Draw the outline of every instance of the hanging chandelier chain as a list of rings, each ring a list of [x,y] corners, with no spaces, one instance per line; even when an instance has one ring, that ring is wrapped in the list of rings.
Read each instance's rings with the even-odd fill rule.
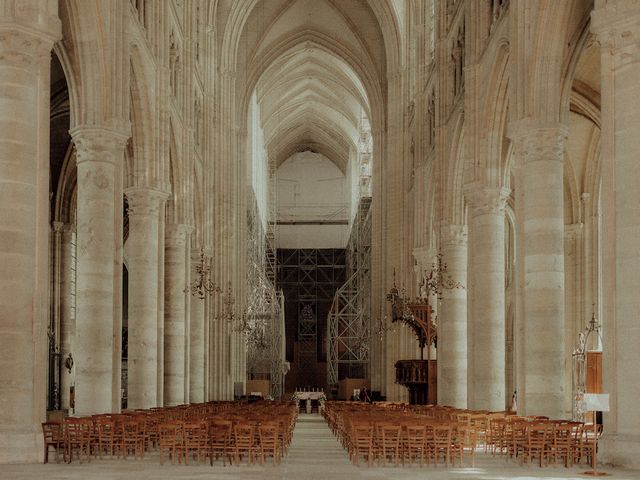
[[[191,284],[186,287],[183,291],[185,293],[191,293],[192,296],[197,297],[204,301],[207,295],[211,296],[214,293],[222,294],[222,289],[215,283],[211,279],[211,257],[205,255],[203,247],[200,251],[198,264],[195,265],[196,277]]]

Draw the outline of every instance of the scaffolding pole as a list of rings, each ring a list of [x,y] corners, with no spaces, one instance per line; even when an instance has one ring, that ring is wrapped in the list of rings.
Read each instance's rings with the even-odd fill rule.
[[[275,278],[270,278],[270,271],[275,275],[275,235],[269,221],[267,228],[274,235],[265,234],[258,216],[257,203],[254,195],[250,195],[251,200],[247,214],[248,243],[247,248],[247,307],[242,327],[247,345],[247,377],[255,379],[268,379],[270,383],[270,396],[275,399],[281,399],[284,393],[285,355],[284,305],[282,292],[275,289]],[[274,249],[273,262],[270,256],[270,248]]]
[[[371,197],[363,197],[360,201],[347,248],[347,262],[349,273],[347,281],[336,293],[328,317],[327,353],[327,383],[330,390],[337,389],[340,378],[348,377],[355,378],[367,378],[369,367],[371,278],[370,271],[371,243]]]

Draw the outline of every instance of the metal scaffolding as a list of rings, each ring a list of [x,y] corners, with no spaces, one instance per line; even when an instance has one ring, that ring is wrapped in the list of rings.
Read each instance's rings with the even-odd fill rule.
[[[277,287],[277,259],[276,255],[277,243],[277,183],[276,162],[269,159],[268,212],[266,235],[265,254],[266,264],[265,269],[267,278],[276,290]]]
[[[269,263],[269,251],[268,238],[259,219],[255,198],[250,194],[251,200],[247,216],[248,241],[247,250],[247,304],[244,323],[247,346],[247,378],[270,380],[270,397],[280,399],[284,393],[285,355],[283,293],[276,291],[273,281],[269,277],[270,268],[275,269],[275,262]]]
[[[327,352],[327,383],[329,389],[336,389],[340,378],[367,378],[369,365],[371,276],[370,271],[371,243],[371,198],[363,197],[360,201],[352,229],[347,250],[348,279],[336,293],[328,317]]]

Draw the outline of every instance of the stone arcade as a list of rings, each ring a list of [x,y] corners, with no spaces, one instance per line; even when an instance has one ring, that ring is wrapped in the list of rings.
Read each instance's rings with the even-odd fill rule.
[[[395,361],[420,357],[411,332],[386,326],[386,295],[395,281],[412,297],[420,294],[419,283],[440,253],[462,289],[447,290],[436,300],[438,404],[489,410],[507,409],[516,390],[519,414],[569,418],[575,414],[572,351],[593,313],[602,323],[602,341],[587,347],[601,358],[601,391],[610,394],[611,411],[604,414],[601,460],[620,467],[640,468],[640,294],[640,1],[627,0],[0,0],[0,463],[41,462],[41,423],[56,410],[80,415],[220,400],[250,393],[246,383],[269,379],[267,393],[283,397],[304,384],[329,389],[326,373],[334,367],[335,379],[356,375],[388,400],[407,401],[407,391],[395,381]],[[365,257],[367,267],[355,302],[365,325],[357,351],[367,353],[346,366],[326,360],[327,313],[338,287]],[[315,256],[313,293],[300,277],[294,282],[275,265],[293,252]],[[264,338],[257,335],[263,310],[284,312],[283,324]],[[291,282],[299,297],[278,300],[275,281]],[[355,233],[360,224],[369,225],[367,249]],[[204,295],[191,295],[190,287],[206,279]],[[296,271],[312,272],[311,263],[300,260]],[[277,353],[265,361],[259,349]],[[283,378],[284,361],[292,370]]]

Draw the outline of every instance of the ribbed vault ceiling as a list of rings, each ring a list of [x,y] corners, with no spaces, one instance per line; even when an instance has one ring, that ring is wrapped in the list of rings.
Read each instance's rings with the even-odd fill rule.
[[[358,59],[358,69],[379,75],[385,71],[384,48],[381,31],[374,15],[365,1],[298,0],[286,1],[269,0],[257,5],[248,21],[241,43],[246,47],[239,50],[244,57],[238,63],[247,65],[248,72],[261,63],[261,73],[255,85],[256,98],[260,107],[265,146],[269,157],[278,166],[296,152],[309,150],[323,154],[345,172],[351,153],[357,148],[360,123],[363,117],[371,118],[371,109],[365,85],[354,69],[354,59]]]

